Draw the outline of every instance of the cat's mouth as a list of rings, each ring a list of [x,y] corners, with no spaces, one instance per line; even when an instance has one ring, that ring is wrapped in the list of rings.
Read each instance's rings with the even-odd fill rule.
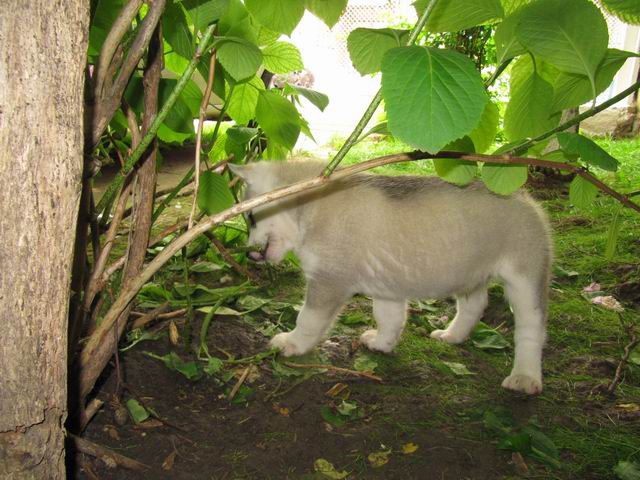
[[[267,239],[267,241],[263,247],[259,250],[252,251],[248,253],[248,257],[252,260],[258,262],[262,262],[266,261],[266,254],[269,246],[269,242]]]

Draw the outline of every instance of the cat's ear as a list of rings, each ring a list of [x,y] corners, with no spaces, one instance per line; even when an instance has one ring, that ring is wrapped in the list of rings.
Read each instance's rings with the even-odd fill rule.
[[[253,165],[243,165],[228,163],[228,167],[233,174],[241,178],[246,182],[248,182],[251,173],[253,169]]]

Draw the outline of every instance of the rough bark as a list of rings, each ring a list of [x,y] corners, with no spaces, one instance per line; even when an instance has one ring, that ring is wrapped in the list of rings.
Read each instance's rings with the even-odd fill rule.
[[[133,279],[137,277],[142,270],[150,235],[155,194],[157,143],[157,139],[152,144],[143,158],[137,173],[137,190],[135,196],[135,208],[132,229],[133,229],[123,276],[122,288],[127,288]],[[158,25],[149,46],[149,51],[143,80],[144,90],[144,114],[141,137],[147,132],[157,112],[158,91],[163,58],[161,29]],[[84,376],[89,374],[93,380],[91,386],[107,364],[116,348],[116,343],[124,331],[128,317],[128,308],[119,316],[115,326],[115,333],[106,337],[89,362],[80,366]],[[86,383],[80,383],[80,405],[82,405],[90,389],[85,388]]]
[[[83,159],[83,68],[86,60],[89,14],[89,0],[26,2],[19,0],[3,0],[0,11],[0,170],[0,318],[0,477],[12,479],[35,478],[65,479],[63,426],[67,412],[67,321],[75,225],[80,196]]]

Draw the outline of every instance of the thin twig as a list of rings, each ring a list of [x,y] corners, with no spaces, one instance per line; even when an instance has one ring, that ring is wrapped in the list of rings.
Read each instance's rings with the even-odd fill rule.
[[[338,367],[332,365],[326,364],[301,364],[290,362],[284,362],[284,365],[293,368],[323,369],[329,370],[354,376],[367,378],[378,382],[382,382],[384,380],[382,378],[376,375],[367,372],[354,370]]]
[[[623,355],[618,365],[613,379],[607,388],[607,394],[613,395],[622,378],[622,373],[629,360],[630,356],[633,351],[640,343],[640,339],[637,335],[633,324],[630,324],[625,327],[630,337],[630,342],[625,346]]]
[[[195,162],[195,177],[194,194],[190,216],[189,215],[188,229],[192,228],[196,210],[199,185],[200,167],[200,160],[202,144],[202,136],[203,126],[205,119],[207,106],[208,106],[215,76],[216,49],[212,51],[210,62],[208,79],[206,87],[200,107],[196,139]]]
[[[205,235],[217,249],[225,261],[227,263],[235,270],[242,275],[245,276],[254,282],[259,282],[259,278],[252,272],[237,262],[224,246],[222,242],[216,237],[214,233],[207,231]]]
[[[131,328],[133,330],[144,327],[144,326],[158,318],[162,314],[166,312],[170,307],[169,302],[165,302],[165,303],[145,314],[141,317],[137,319],[132,323]]]
[[[106,447],[97,444],[85,439],[69,433],[68,437],[73,443],[77,451],[97,458],[104,462],[107,467],[112,468],[121,467],[136,471],[144,471],[149,469],[150,467],[138,461],[117,453]]]
[[[249,365],[249,366],[245,368],[241,376],[237,382],[232,389],[227,398],[228,401],[231,402],[239,390],[240,388],[247,378],[252,367],[252,365]]]
[[[97,398],[93,398],[88,404],[86,408],[81,411],[78,428],[78,433],[82,433],[86,428],[89,423],[104,404],[104,402]]]

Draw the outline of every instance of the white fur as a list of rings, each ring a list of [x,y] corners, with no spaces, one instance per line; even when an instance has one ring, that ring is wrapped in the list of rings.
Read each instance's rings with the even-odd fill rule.
[[[522,191],[506,198],[490,193],[481,184],[460,188],[432,178],[361,175],[255,209],[256,227],[250,232],[251,244],[266,246],[265,258],[278,263],[290,249],[298,255],[307,279],[306,300],[293,331],[275,336],[271,344],[281,349],[284,355],[297,355],[307,352],[321,341],[343,304],[356,292],[372,296],[377,330],[368,330],[361,337],[362,343],[372,350],[390,352],[397,344],[405,324],[407,299],[456,296],[458,313],[447,329],[432,331],[432,338],[455,344],[464,342],[482,316],[488,302],[487,285],[491,279],[501,280],[516,317],[514,369],[502,384],[505,388],[535,394],[542,390],[541,358],[545,335],[547,293],[551,254],[547,223],[542,210]],[[319,174],[324,166],[316,162],[261,162],[233,169],[247,184],[246,196],[251,197]]]

